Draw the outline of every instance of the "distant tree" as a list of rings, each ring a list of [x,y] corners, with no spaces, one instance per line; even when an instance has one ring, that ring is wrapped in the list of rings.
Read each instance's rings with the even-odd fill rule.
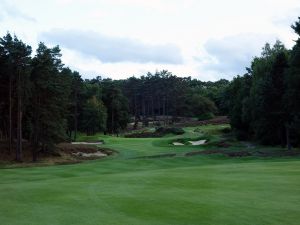
[[[193,94],[188,101],[190,106],[189,109],[192,114],[193,112],[193,116],[194,116],[200,119],[209,119],[209,115],[207,118],[207,115],[214,113],[217,109],[214,103],[215,102],[213,102],[207,98],[199,94]]]
[[[106,80],[102,83],[103,87],[103,101],[107,109],[107,131],[113,134],[115,133],[118,134],[120,130],[122,130],[126,128],[129,121],[129,115],[128,102],[127,98],[123,95],[120,88],[110,80]]]
[[[249,103],[249,98],[252,81],[252,77],[248,74],[246,74],[242,77],[238,76],[234,78],[230,85],[224,94],[226,95],[226,99],[224,99],[227,103],[229,110],[230,123],[238,138],[243,139],[249,138],[251,135],[250,124],[251,126],[251,121],[249,117],[249,107],[251,107]]]
[[[97,99],[95,95],[90,99],[88,99],[83,109],[83,124],[84,124],[87,135],[93,135],[97,132],[106,130],[106,121],[107,117],[106,108],[103,103],[102,101]]]
[[[69,96],[68,119],[68,132],[69,138],[74,140],[75,141],[77,137],[77,132],[79,128],[79,117],[82,112],[83,105],[85,100],[83,94],[84,96],[84,84],[82,79],[79,73],[75,71],[73,72],[68,68],[64,68],[61,73],[64,76],[66,80],[69,80],[71,88],[71,92]],[[74,131],[74,134],[72,138],[72,135],[72,131]]]

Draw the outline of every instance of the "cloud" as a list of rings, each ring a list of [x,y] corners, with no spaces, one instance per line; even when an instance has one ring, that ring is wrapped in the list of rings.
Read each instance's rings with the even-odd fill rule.
[[[25,20],[32,22],[36,22],[36,19],[24,13],[17,8],[15,7],[17,6],[13,5],[9,2],[5,0],[2,0],[1,3],[2,9],[2,14],[0,16],[0,21],[5,16],[16,18],[22,19]]]
[[[281,26],[285,28],[290,28],[292,24],[294,24],[295,21],[298,21],[298,18],[300,15],[299,16],[300,7],[296,7],[298,8],[295,8],[287,10],[280,15],[273,17],[272,22],[277,26]]]
[[[253,57],[260,55],[262,48],[266,42],[275,42],[276,38],[272,35],[268,35],[256,34],[252,33],[246,34],[245,33],[232,36],[228,36],[220,39],[209,39],[204,45],[207,56],[197,60],[204,62],[202,66],[203,69],[216,72],[223,74],[229,74],[233,75],[246,73],[245,68],[250,66]]]
[[[155,63],[176,64],[181,64],[183,61],[180,49],[176,46],[171,44],[155,45],[146,44],[138,40],[128,38],[112,37],[90,31],[68,30],[55,29],[41,34],[40,39],[54,44],[58,44],[65,48],[76,51],[84,55],[95,58],[105,63],[129,62],[142,63],[146,63],[151,62]]]

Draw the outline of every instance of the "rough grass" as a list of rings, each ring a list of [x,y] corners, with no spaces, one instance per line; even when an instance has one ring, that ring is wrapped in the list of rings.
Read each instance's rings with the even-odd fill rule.
[[[171,136],[163,138],[132,139],[100,136],[94,137],[95,140],[104,139],[107,147],[118,150],[119,154],[100,161],[93,161],[72,165],[7,169],[0,169],[0,220],[2,225],[83,225],[96,225],[101,224],[110,225],[123,224],[136,225],[200,225],[298,225],[300,220],[300,159],[296,157],[280,157],[262,158],[256,157],[232,158],[221,155],[202,155],[190,157],[182,156],[187,152],[210,149],[215,146],[172,146],[168,144],[171,139],[199,137],[199,132],[193,132],[195,128],[186,128],[187,133],[180,136]],[[211,140],[217,141],[222,139],[220,126],[203,127],[204,135],[210,135]],[[133,158],[137,157],[176,153],[176,157],[148,158]],[[232,142],[232,150],[247,146],[243,143]],[[83,136],[80,140],[86,140]]]

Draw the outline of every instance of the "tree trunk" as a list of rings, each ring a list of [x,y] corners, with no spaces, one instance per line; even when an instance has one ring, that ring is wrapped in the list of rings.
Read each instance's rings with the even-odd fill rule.
[[[12,78],[10,75],[9,80],[9,151],[11,154],[12,150]]]
[[[134,124],[133,129],[137,129],[138,125],[137,109],[137,104],[136,93],[134,96],[134,110],[135,120]]]
[[[77,117],[78,111],[78,107],[77,100],[78,102],[77,94],[76,92],[75,99],[75,116],[74,120],[75,118],[74,123],[74,140],[75,142],[77,137],[78,121],[78,117],[77,119],[78,115]]]
[[[21,82],[21,77],[20,72],[19,70],[18,77],[18,89],[17,93],[18,97],[17,117],[17,142],[16,159],[18,161],[22,161],[22,105]]]
[[[114,132],[114,114],[113,109],[112,107],[111,116],[111,134],[115,133]]]
[[[153,122],[156,120],[154,110],[154,103],[153,96],[151,96],[151,104],[152,114]]]
[[[35,162],[37,161],[37,157],[38,147],[38,141],[37,134],[35,134],[33,147],[32,154],[32,161]]]
[[[38,157],[39,138],[39,110],[40,100],[38,97],[37,103],[37,105],[36,103],[38,110],[37,108],[35,112],[34,125],[34,138],[33,143],[32,158],[33,162],[36,162]]]
[[[163,117],[164,125],[166,125],[166,100],[164,96],[163,101]]]
[[[286,138],[287,148],[289,151],[293,149],[292,148],[290,141],[290,137],[289,126],[290,125],[286,124]]]
[[[34,143],[32,153],[32,161],[35,162],[37,161],[38,143],[38,134],[37,130],[36,131],[34,137]],[[36,129],[38,128],[36,126],[35,130]],[[37,121],[36,122],[37,124]]]

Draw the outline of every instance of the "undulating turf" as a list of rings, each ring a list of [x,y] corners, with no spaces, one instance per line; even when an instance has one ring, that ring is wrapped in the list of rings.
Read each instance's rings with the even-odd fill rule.
[[[0,169],[0,225],[7,225],[120,225],[194,225],[300,225],[300,159],[294,157],[261,159],[252,157],[240,158],[231,158],[219,155],[213,156],[204,155],[191,157],[184,157],[184,153],[205,148],[198,146],[171,146],[169,141],[177,137],[135,139],[108,137],[96,137],[104,140],[106,146],[118,150],[119,154],[110,158],[71,165],[7,169]],[[167,153],[178,153],[176,157],[164,158],[152,158],[146,159],[137,157],[154,155]],[[200,136],[191,128],[186,128],[187,133],[179,137],[183,138]],[[215,133],[216,127],[205,127],[203,131]],[[211,138],[217,139],[218,135]]]

